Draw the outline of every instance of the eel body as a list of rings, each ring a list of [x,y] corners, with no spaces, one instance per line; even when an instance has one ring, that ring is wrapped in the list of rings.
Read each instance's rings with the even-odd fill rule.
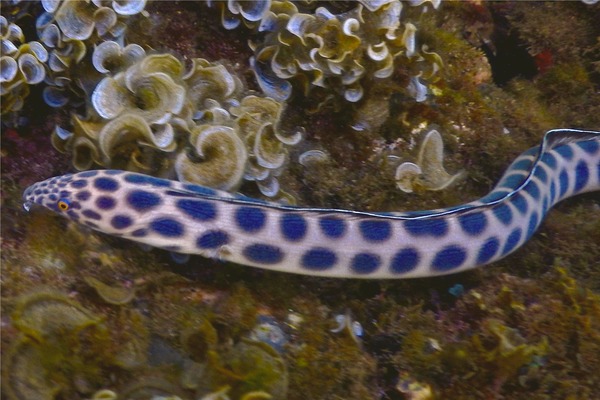
[[[195,254],[261,268],[308,275],[381,279],[425,277],[453,273],[491,263],[515,251],[532,236],[551,207],[563,199],[581,193],[600,190],[600,132],[571,129],[556,129],[546,133],[541,144],[524,152],[510,166],[492,191],[478,200],[458,206],[435,210],[411,212],[373,213],[338,209],[306,208],[279,205],[194,185],[118,170],[87,171],[52,178],[30,186],[23,194],[25,210],[35,203],[96,230],[178,253]]]

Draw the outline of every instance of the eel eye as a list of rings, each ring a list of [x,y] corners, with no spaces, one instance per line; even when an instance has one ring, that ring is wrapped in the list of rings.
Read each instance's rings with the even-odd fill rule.
[[[69,209],[70,205],[70,201],[67,199],[63,199],[65,198],[61,199],[60,199],[57,204],[59,209],[62,211],[66,211]]]

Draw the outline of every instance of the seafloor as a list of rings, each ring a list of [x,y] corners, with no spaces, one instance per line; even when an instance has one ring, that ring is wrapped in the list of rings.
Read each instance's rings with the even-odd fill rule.
[[[10,93],[2,98],[2,222],[1,226],[2,398],[13,400],[62,399],[329,399],[598,399],[600,354],[600,199],[598,193],[577,196],[554,207],[532,239],[511,256],[480,269],[445,277],[390,281],[317,278],[272,272],[196,257],[183,264],[175,263],[164,250],[144,250],[125,240],[101,234],[40,209],[24,212],[21,199],[22,190],[36,181],[74,171],[72,152],[59,153],[50,139],[56,125],[71,130],[73,114],[84,115],[87,91],[74,91],[66,104],[53,108],[44,103],[42,89],[77,68],[79,79],[89,66],[90,53],[58,72],[45,66],[47,82],[29,85],[27,95]],[[405,4],[401,18],[412,18],[422,55],[441,66],[433,79],[423,80],[429,95],[418,101],[408,87],[419,66],[398,57],[389,78],[366,77],[360,82],[365,93],[357,102],[346,101],[339,86],[315,87],[304,77],[290,79],[294,93],[285,103],[280,129],[304,128],[303,141],[286,149],[286,164],[276,172],[281,196],[300,205],[374,211],[433,209],[471,201],[487,193],[513,159],[523,150],[538,144],[546,130],[562,127],[600,130],[600,6],[581,2],[492,2],[472,0]],[[262,93],[249,62],[264,36],[252,22],[227,30],[222,25],[224,5],[187,1],[148,2],[141,16],[152,23],[119,17],[129,28],[125,42],[141,44],[147,54],[170,53],[185,64],[196,57],[223,64],[244,82],[240,94]],[[415,159],[422,132],[435,125],[445,142],[444,164],[449,173],[465,170],[464,178],[437,192],[424,184],[409,194],[397,188],[390,159]],[[2,16],[21,27],[27,42],[37,40],[35,24],[43,9],[39,2],[2,1]],[[355,2],[302,1],[298,6],[313,11],[322,6],[339,16],[358,6]],[[250,196],[265,198],[252,179],[233,189]],[[318,149],[314,162],[299,163],[299,156]],[[6,105],[14,94],[25,102],[20,109]],[[98,37],[82,41],[89,51],[102,41]],[[362,41],[380,34],[367,31]],[[90,162],[91,169],[106,166]]]

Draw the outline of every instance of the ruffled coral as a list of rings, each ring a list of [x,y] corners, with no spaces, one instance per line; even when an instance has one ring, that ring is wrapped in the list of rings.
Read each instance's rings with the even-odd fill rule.
[[[402,58],[407,65],[427,60],[420,55],[416,39],[416,26],[409,22],[401,22],[402,3],[396,0],[360,1],[356,7],[340,14],[334,14],[324,7],[317,8],[314,13],[303,13],[291,2],[272,2],[270,10],[262,13],[258,30],[267,33],[263,41],[254,44],[255,57],[252,64],[256,77],[263,91],[268,95],[279,100],[286,100],[291,94],[291,87],[284,82],[289,80],[306,94],[315,87],[328,88],[342,95],[346,101],[357,102],[364,96],[364,90],[361,80],[369,78],[389,78],[394,71],[396,59]],[[423,102],[422,90],[413,96]]]
[[[46,75],[44,64],[48,59],[48,53],[42,44],[36,41],[23,44],[24,36],[20,27],[13,23],[9,23],[4,16],[0,16],[0,36],[1,40],[0,75],[1,113],[3,115],[21,110],[25,100],[29,93],[29,85],[34,85],[43,81]]]
[[[75,1],[47,0],[41,3],[46,11],[37,18],[36,25],[39,38],[49,52],[48,65],[50,72],[46,80],[47,86],[44,91],[44,99],[51,107],[60,107],[68,103],[72,96],[71,92],[78,92],[85,91],[86,81],[90,77],[80,77],[73,67],[81,62],[91,47],[99,43],[104,45],[104,40],[122,40],[127,28],[125,21],[130,17],[141,13],[145,6],[146,0],[134,0],[122,2],[97,0],[91,1]]]
[[[153,173],[164,176],[176,174],[180,180],[227,190],[236,189],[244,179],[256,181],[264,195],[273,196],[280,190],[276,177],[287,159],[287,147],[296,144],[301,138],[301,134],[286,135],[278,127],[284,105],[274,100],[250,95],[240,100],[243,86],[239,78],[222,65],[198,58],[192,60],[188,71],[179,59],[169,54],[146,54],[139,46],[131,45],[123,48],[115,42],[105,42],[96,48],[92,58],[94,67],[105,76],[92,91],[87,118],[72,115],[73,132],[58,127],[53,134],[53,143],[60,151],[73,151],[73,165],[79,169],[87,169],[96,164],[108,167]]]

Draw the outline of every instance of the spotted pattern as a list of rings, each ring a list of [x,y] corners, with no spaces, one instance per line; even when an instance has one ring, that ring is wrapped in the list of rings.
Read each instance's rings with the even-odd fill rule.
[[[503,254],[507,254],[514,250],[519,241],[520,241],[522,232],[520,228],[515,228],[510,234],[504,246],[503,250]]]
[[[112,178],[108,177],[98,177],[93,181],[94,188],[100,191],[107,192],[114,192],[118,190],[119,189],[119,185],[118,181]]]
[[[120,230],[130,227],[133,223],[133,222],[132,218],[126,215],[115,215],[111,220],[111,224],[113,228]]]
[[[230,239],[228,234],[221,230],[210,230],[202,235],[197,239],[196,244],[198,248],[207,249],[212,249],[220,247],[229,243]]]
[[[301,265],[306,269],[316,271],[320,271],[328,269],[332,267],[336,264],[337,260],[337,255],[331,250],[327,248],[320,247],[311,249],[304,253],[301,260]]]
[[[158,187],[171,187],[171,181],[150,176],[138,174],[127,174],[124,179],[126,182],[141,185],[148,185]]]
[[[80,189],[85,187],[88,185],[88,181],[85,179],[78,179],[78,180],[71,182],[71,187],[76,189]]]
[[[390,222],[385,220],[365,220],[359,222],[359,228],[364,239],[370,242],[379,242],[384,241],[390,238],[392,229],[392,226]]]
[[[432,266],[434,270],[442,271],[446,271],[454,269],[462,265],[466,258],[467,254],[466,249],[460,246],[456,245],[450,245],[437,252],[433,261]]]
[[[369,274],[374,272],[381,264],[381,258],[379,255],[372,253],[359,253],[352,258],[351,265],[351,270],[358,274]]]
[[[477,212],[461,215],[457,218],[462,229],[467,235],[472,236],[477,236],[485,230],[487,226],[487,219],[486,215],[482,212]]]
[[[161,236],[173,238],[182,236],[184,231],[184,225],[176,219],[167,217],[161,217],[153,220],[149,225],[150,229]]]
[[[600,132],[561,129],[547,132],[541,145],[526,151],[513,162],[494,190],[477,201],[443,209],[402,213],[374,213],[329,209],[309,209],[279,205],[202,187],[119,170],[89,171],[49,179],[27,188],[24,193],[25,205],[39,204],[91,228],[184,254],[218,255],[222,259],[264,268],[311,275],[370,278],[405,278],[447,274],[490,263],[514,251],[531,237],[542,222],[548,210],[561,199],[579,193],[600,190]],[[58,207],[60,200],[69,205],[67,209]]]
[[[412,271],[418,266],[420,259],[419,253],[417,249],[412,247],[407,248],[403,249],[396,253],[393,258],[390,267],[392,273],[397,274],[404,274]]]
[[[139,212],[148,211],[157,207],[161,204],[161,197],[157,194],[149,191],[139,190],[132,190],[126,197],[127,202],[130,207]]]
[[[84,190],[79,192],[74,196],[79,200],[81,201],[85,201],[88,200],[91,196],[91,192],[87,191],[88,190]]]
[[[300,240],[304,238],[307,232],[307,223],[304,217],[298,214],[294,213],[285,213],[281,215],[280,225],[281,233],[284,238],[290,241],[296,241]]]
[[[324,235],[330,238],[337,239],[343,237],[346,232],[346,224],[342,218],[331,216],[329,216],[319,218],[319,226],[321,230]]]
[[[282,261],[284,257],[284,253],[279,247],[271,245],[265,244],[253,244],[244,248],[243,253],[244,256],[247,260],[268,265],[278,263]]]
[[[247,232],[256,232],[260,230],[264,227],[266,220],[266,214],[264,210],[258,207],[254,207],[242,206],[237,209],[235,213],[235,219],[238,226],[243,230]]]
[[[192,199],[181,199],[176,201],[176,207],[183,212],[183,214],[195,220],[204,221],[209,221],[215,219],[217,215],[216,207],[214,203],[209,201]]]
[[[95,220],[99,220],[102,219],[102,215],[95,211],[90,209],[85,209],[87,210],[83,210],[81,214],[87,218]]]
[[[412,235],[417,236],[426,236],[441,237],[447,234],[448,228],[448,224],[447,220],[440,218],[434,218],[430,219],[423,219],[407,220],[404,225],[405,229]]]
[[[497,237],[492,237],[487,239],[481,247],[478,252],[477,257],[477,264],[484,264],[490,261],[497,253],[500,247],[500,243]]]
[[[116,205],[116,201],[113,197],[107,196],[100,196],[96,199],[95,203],[96,207],[101,210],[109,210],[114,209]]]
[[[586,163],[581,160],[576,166],[574,190],[576,193],[582,190],[586,185],[589,179],[590,174],[589,173],[589,169]]]

